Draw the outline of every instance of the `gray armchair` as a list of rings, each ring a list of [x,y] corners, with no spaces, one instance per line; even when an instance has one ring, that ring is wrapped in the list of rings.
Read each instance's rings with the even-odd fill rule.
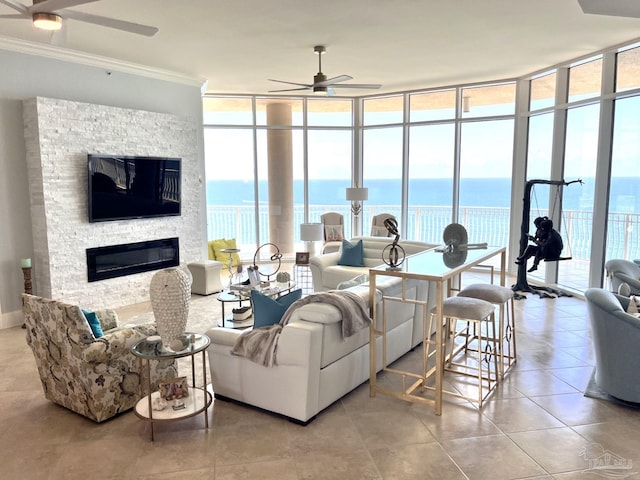
[[[592,333],[596,363],[595,380],[598,386],[612,396],[625,401],[640,403],[640,319],[626,312],[630,299],[599,288],[593,288],[586,291],[585,295]]]
[[[640,265],[628,260],[618,259],[613,259],[606,262],[605,267],[606,271],[611,283],[611,288],[613,292],[617,292],[622,283],[627,283],[630,288],[630,293],[633,295],[640,295]]]

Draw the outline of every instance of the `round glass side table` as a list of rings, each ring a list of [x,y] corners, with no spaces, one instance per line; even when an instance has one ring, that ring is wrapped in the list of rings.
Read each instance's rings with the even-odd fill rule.
[[[151,440],[154,441],[154,423],[182,420],[204,412],[206,429],[209,427],[208,416],[208,407],[212,404],[213,396],[207,389],[206,350],[210,343],[209,337],[202,334],[186,332],[182,338],[184,349],[177,351],[164,347],[159,337],[149,337],[134,344],[131,350],[133,354],[139,358],[146,370],[146,391],[141,388],[141,397],[136,404],[134,409],[137,416],[142,419],[150,422]],[[167,406],[161,410],[154,410],[153,405],[161,400],[161,391],[152,392],[151,383],[151,369],[150,364],[151,360],[177,359],[183,357],[191,357],[191,384],[188,388],[188,394],[179,400],[179,405],[170,405],[171,401],[167,401]],[[203,386],[197,386],[195,376],[195,356],[201,352],[202,362]],[[178,382],[180,378],[175,379],[163,379],[169,384],[173,380]]]

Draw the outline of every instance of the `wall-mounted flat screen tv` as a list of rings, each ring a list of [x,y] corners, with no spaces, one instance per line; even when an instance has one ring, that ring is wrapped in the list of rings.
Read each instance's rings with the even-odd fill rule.
[[[117,220],[181,215],[181,159],[175,158],[140,156],[126,156],[95,154],[88,154],[88,210],[89,222],[97,222]]]

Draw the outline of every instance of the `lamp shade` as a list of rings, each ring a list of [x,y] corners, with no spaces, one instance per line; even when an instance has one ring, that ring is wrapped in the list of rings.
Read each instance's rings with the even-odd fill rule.
[[[354,187],[346,189],[346,200],[353,201],[364,201],[368,199],[368,188]]]
[[[324,239],[323,227],[322,223],[304,223],[300,225],[300,237],[302,241],[320,241]]]

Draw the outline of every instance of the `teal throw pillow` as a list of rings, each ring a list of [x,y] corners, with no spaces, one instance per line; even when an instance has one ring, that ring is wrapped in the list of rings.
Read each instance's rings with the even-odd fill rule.
[[[96,313],[83,309],[81,309],[84,315],[87,320],[95,338],[99,338],[104,336],[100,322]]]
[[[343,240],[342,245],[342,253],[338,265],[347,266],[361,267],[365,266],[364,263],[364,252],[362,240],[358,240],[355,244],[353,244],[347,240]]]
[[[265,327],[277,324],[282,318],[284,314],[291,304],[300,299],[302,295],[302,290],[298,289],[281,296],[277,298],[273,298],[256,290],[251,290],[251,298],[253,309],[254,324],[253,328],[258,328]]]

